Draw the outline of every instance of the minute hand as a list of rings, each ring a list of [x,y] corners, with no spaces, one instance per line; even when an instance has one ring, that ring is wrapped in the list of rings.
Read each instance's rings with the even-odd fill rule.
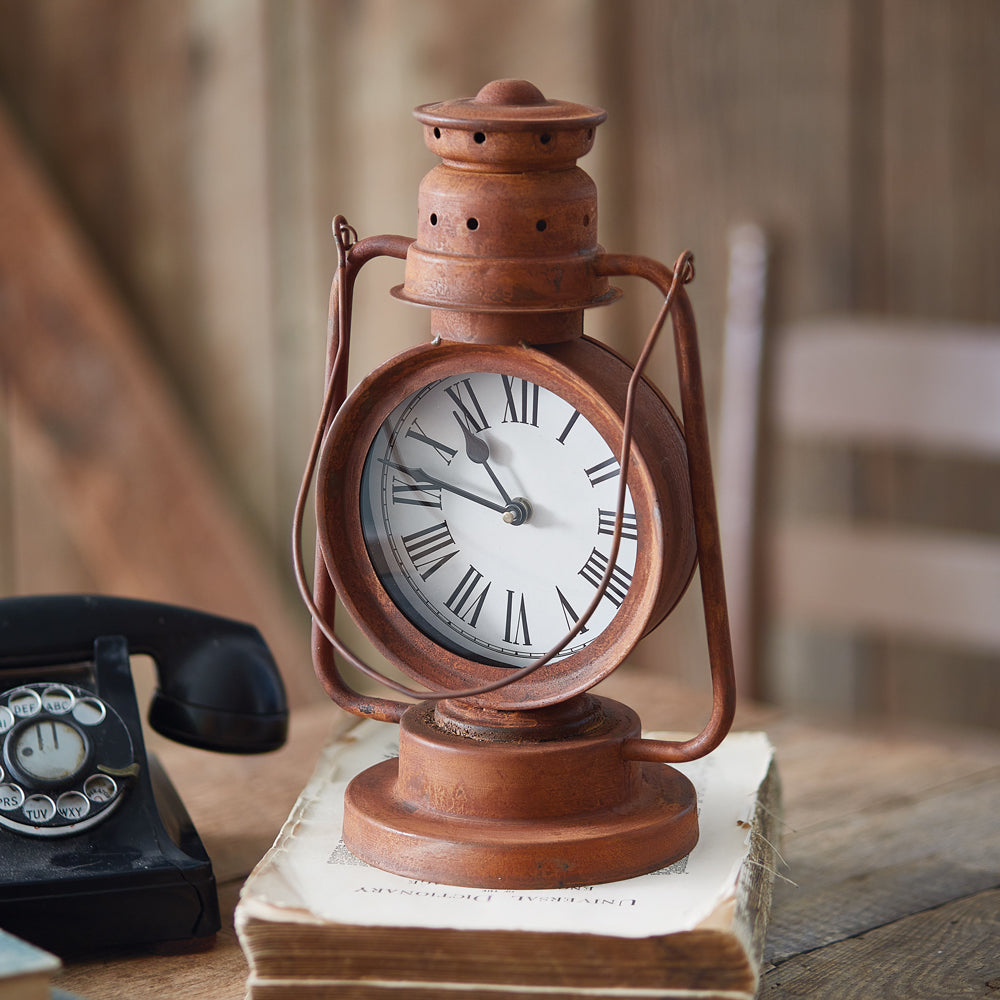
[[[378,459],[385,465],[408,476],[416,482],[432,485],[482,505],[503,514],[507,508],[492,501],[467,491],[459,487],[429,475],[422,468],[404,466],[385,459]]]

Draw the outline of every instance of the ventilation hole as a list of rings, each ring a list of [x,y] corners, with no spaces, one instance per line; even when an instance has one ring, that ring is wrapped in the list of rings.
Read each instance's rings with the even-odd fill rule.
[[[433,134],[436,139],[440,139],[441,135],[441,131],[439,127],[435,127],[433,131]]]
[[[469,218],[466,224],[468,229],[473,231],[479,228],[479,224],[478,219],[474,218]]]
[[[551,141],[551,137],[549,133],[544,133],[540,135],[540,141],[543,145],[547,145]]]
[[[431,213],[429,219],[431,225],[436,226],[438,222],[438,217],[436,213]]]
[[[590,216],[588,215],[584,215],[583,220],[583,225],[587,228],[590,224]]]
[[[473,138],[477,144],[481,144],[485,142],[486,138],[486,134],[480,131],[474,133]]]
[[[536,227],[537,231],[542,232],[546,230],[547,226],[547,223],[545,219],[536,221]]]

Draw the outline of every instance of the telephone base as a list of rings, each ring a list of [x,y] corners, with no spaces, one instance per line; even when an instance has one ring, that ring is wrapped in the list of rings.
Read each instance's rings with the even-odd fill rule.
[[[161,871],[150,873],[146,881],[137,882],[135,876],[96,877],[86,885],[78,884],[75,891],[67,891],[66,883],[21,887],[26,891],[17,897],[0,899],[0,925],[25,940],[64,958],[103,948],[147,945],[168,946],[175,951],[197,949],[200,941],[212,941],[220,925],[214,878],[210,870],[182,872],[165,866]]]
[[[0,830],[0,927],[61,957],[100,948],[137,946],[170,942],[180,948],[184,939],[213,938],[221,924],[215,879],[208,855],[172,783],[154,755],[147,756],[145,770],[131,792],[132,807],[120,810],[97,829],[62,839],[39,840]]]

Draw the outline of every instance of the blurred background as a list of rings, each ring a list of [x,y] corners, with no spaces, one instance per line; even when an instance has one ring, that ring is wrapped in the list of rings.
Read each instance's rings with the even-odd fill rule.
[[[297,701],[322,698],[308,659],[308,625],[291,582],[290,516],[320,406],[329,286],[336,262],[329,221],[343,212],[361,235],[416,232],[416,185],[435,162],[410,111],[419,103],[473,95],[492,78],[525,77],[553,97],[607,108],[594,151],[581,163],[599,185],[601,244],[671,262],[687,247],[696,254],[697,278],[689,289],[699,322],[711,426],[735,435],[715,448],[743,687],[784,704],[835,715],[886,715],[997,727],[1000,658],[984,636],[886,638],[769,621],[768,524],[789,511],[815,511],[858,522],[960,530],[979,554],[995,553],[1000,532],[1000,472],[984,455],[825,443],[818,457],[772,434],[768,371],[784,330],[828,314],[919,322],[943,343],[956,327],[996,346],[1000,333],[1000,9],[995,0],[753,0],[506,0],[0,0],[0,595],[79,590],[127,594],[193,605],[256,622],[273,646]],[[428,316],[388,297],[403,273],[397,260],[367,267],[357,288],[352,382],[393,353],[427,338]],[[700,594],[693,586],[679,608],[633,655],[634,666],[705,687],[708,675]],[[633,359],[658,306],[655,293],[626,284],[624,302],[588,315],[588,330]],[[676,401],[676,367],[668,344],[652,361],[650,376]],[[1000,586],[987,569],[975,599],[1000,613]],[[727,332],[760,340],[756,350],[727,355]]]

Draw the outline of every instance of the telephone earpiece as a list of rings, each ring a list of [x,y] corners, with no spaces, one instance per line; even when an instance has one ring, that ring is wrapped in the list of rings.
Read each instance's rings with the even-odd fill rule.
[[[16,666],[63,664],[91,659],[95,637],[120,634],[127,640],[129,653],[150,655],[155,664],[159,684],[149,711],[149,720],[154,729],[168,738],[203,749],[242,753],[268,752],[281,746],[286,738],[288,713],[283,684],[269,649],[255,626],[186,608],[127,598],[74,594],[11,598],[0,601],[0,672]]]

